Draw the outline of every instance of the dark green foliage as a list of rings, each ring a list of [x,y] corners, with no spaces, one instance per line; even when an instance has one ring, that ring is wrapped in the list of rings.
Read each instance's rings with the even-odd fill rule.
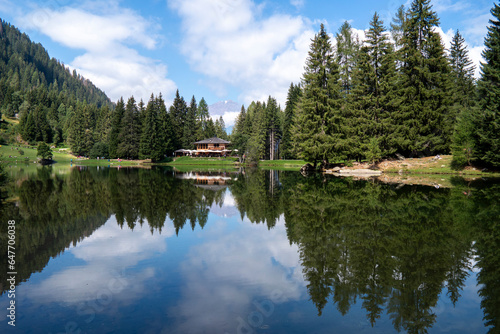
[[[355,63],[356,53],[358,52],[360,45],[358,38],[353,31],[351,25],[346,21],[345,21],[336,35],[336,53],[337,63],[339,64],[339,68],[341,83],[341,88],[342,92],[345,96],[349,95],[352,88],[352,74]]]
[[[250,136],[247,145],[247,158],[249,161],[256,162],[265,157],[266,147],[266,139],[267,135],[266,126],[266,107],[265,103],[257,102],[252,102],[249,107],[247,111],[252,117],[252,126]]]
[[[279,154],[278,149],[278,145],[281,140],[282,135],[282,131],[281,116],[282,113],[277,103],[276,99],[269,96],[266,106],[265,113],[266,118],[264,126],[267,131],[266,147],[268,148],[268,152],[266,153],[266,157],[268,156],[270,160],[274,160],[278,158]]]
[[[208,105],[203,97],[198,104],[197,113],[197,122],[199,125],[197,126],[196,141],[202,140],[204,139],[213,137],[213,132],[214,132],[212,128],[208,129],[208,122],[210,119],[209,110]]]
[[[500,87],[498,83],[500,82],[500,64],[499,60],[500,48],[500,5],[495,3],[491,11],[494,17],[490,22],[488,29],[488,34],[485,40],[485,49],[482,54],[485,60],[481,65],[481,77],[478,83],[478,88],[480,100],[480,113],[476,121],[475,155],[480,163],[497,168],[500,167]]]
[[[53,156],[53,154],[51,149],[45,142],[41,142],[38,144],[37,151],[37,156],[38,156],[45,160],[51,160]]]
[[[124,115],[125,111],[124,101],[123,98],[120,98],[117,103],[115,108],[112,113],[111,124],[111,128],[109,138],[109,153],[111,158],[119,158],[118,147],[120,143],[120,133],[122,129],[122,119]]]
[[[340,78],[338,65],[334,57],[330,39],[322,24],[320,31],[313,39],[306,63],[301,86],[303,90],[295,118],[294,125],[294,137],[299,156],[315,165],[320,161],[340,157],[344,154],[344,139],[340,130]]]
[[[118,144],[116,150],[116,156],[129,159],[137,159],[139,156],[140,137],[141,125],[139,119],[139,112],[134,98],[132,96],[128,101],[121,120],[118,138]],[[113,134],[112,130],[111,134]]]
[[[432,11],[430,0],[413,0],[404,27],[404,31],[400,53],[402,63],[399,94],[401,102],[395,120],[397,127],[395,132],[396,136],[395,141],[399,143],[399,151],[407,155],[448,153],[451,140],[451,131],[446,131],[446,118],[452,103],[450,85],[450,67],[444,53],[444,49],[439,34],[432,29],[439,23],[436,13]]]
[[[216,135],[216,130],[215,125],[212,119],[212,118],[209,117],[206,121],[205,124],[204,134],[204,138],[208,138],[215,137]]]
[[[194,149],[195,147],[193,143],[197,141],[196,139],[196,135],[198,131],[197,120],[197,116],[198,108],[195,97],[193,96],[187,111],[185,124],[184,124],[182,144],[182,148],[187,149]]]
[[[241,156],[245,153],[247,149],[247,145],[250,135],[251,131],[246,125],[248,124],[247,119],[248,115],[243,105],[239,114],[237,117],[231,136],[232,148],[238,150],[239,155]]]
[[[38,101],[49,107],[48,101],[54,98],[54,94],[61,92],[75,99],[100,106],[109,105],[110,101],[105,94],[90,82],[75,72],[71,74],[65,66],[54,58],[51,59],[42,45],[32,42],[26,34],[22,34],[18,29],[8,23],[1,21],[0,38],[0,71],[1,75],[0,82],[0,109],[17,111],[28,92],[36,88],[44,87],[45,92],[49,92],[46,101]]]
[[[165,105],[165,102],[162,97],[161,92],[156,100],[156,105],[158,109],[158,118],[159,122],[158,126],[159,136],[159,143],[161,159],[167,155],[171,155],[175,149],[173,144],[173,140],[175,131],[171,122],[172,119]]]
[[[214,125],[215,127],[215,136],[222,139],[227,140],[228,138],[227,134],[224,120],[222,116],[221,116],[217,119],[216,120]]]
[[[473,78],[475,67],[469,57],[467,47],[465,44],[465,40],[458,30],[457,30],[452,40],[449,57],[451,66],[451,70],[455,102],[461,106],[466,107],[471,107],[475,101],[475,95],[474,78]]]
[[[103,142],[96,142],[92,148],[89,153],[89,157],[92,159],[103,158],[109,158],[109,148],[107,143]]]
[[[172,105],[169,109],[169,112],[171,119],[172,128],[176,130],[173,133],[172,143],[174,150],[182,148],[183,143],[184,127],[186,120],[188,109],[187,105],[183,97],[179,95],[178,89]]]
[[[173,136],[171,131],[172,127],[171,122],[171,115],[167,111],[161,94],[155,98],[153,94],[152,94],[144,113],[139,153],[141,159],[146,159],[150,158],[154,162],[162,161],[165,157],[173,152],[172,144]]]
[[[276,160],[280,154],[281,146],[283,114],[276,101],[273,97],[269,96],[267,103],[257,102],[252,102],[249,106],[247,110],[243,108],[237,120],[232,137],[237,149],[240,151],[240,155],[246,154],[248,161],[255,162],[262,159]]]
[[[293,145],[293,139],[292,130],[294,123],[295,114],[298,107],[298,103],[300,99],[301,94],[301,90],[300,85],[294,85],[292,82],[288,91],[287,99],[285,108],[284,112],[283,131],[283,135],[281,145],[281,156],[285,159],[293,159],[297,157],[297,153]]]
[[[356,58],[356,65],[353,71],[352,79],[353,87],[347,99],[343,128],[347,138],[346,142],[347,156],[359,160],[364,157],[371,161],[376,161],[395,152],[395,146],[392,138],[393,130],[392,120],[394,116],[394,98],[396,75],[394,50],[385,33],[383,22],[379,20],[379,15],[375,13],[366,36],[365,44],[359,51]]]

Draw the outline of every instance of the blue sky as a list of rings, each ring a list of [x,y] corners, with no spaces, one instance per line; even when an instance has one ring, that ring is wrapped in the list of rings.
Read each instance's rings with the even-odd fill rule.
[[[121,96],[126,99],[132,95],[147,100],[151,93],[162,93],[167,103],[171,103],[177,88],[188,102],[193,94],[199,102],[202,96],[209,104],[228,99],[247,105],[253,100],[265,100],[270,95],[276,97],[283,107],[290,82],[299,83],[311,38],[319,29],[319,24],[324,23],[329,33],[335,34],[344,21],[348,20],[361,38],[376,10],[388,26],[399,5],[409,5],[411,0],[331,0],[327,1],[295,0],[146,0],[139,1],[63,0],[30,1],[18,0],[0,0],[0,17],[27,33],[31,39],[44,45],[50,54],[91,80],[115,101]],[[441,24],[439,30],[446,46],[456,29],[460,30],[469,45],[471,59],[478,65],[494,0],[432,0],[433,8],[438,14]],[[227,126],[232,124],[236,114],[224,115]]]

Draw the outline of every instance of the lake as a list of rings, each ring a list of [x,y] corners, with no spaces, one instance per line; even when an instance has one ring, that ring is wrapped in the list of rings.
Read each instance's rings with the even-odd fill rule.
[[[492,333],[500,331],[500,181],[495,179],[474,181],[452,178],[448,187],[389,184],[316,175],[305,177],[297,172],[255,169],[237,170],[193,170],[78,167],[61,169],[54,167],[9,170],[12,180],[6,189],[1,209],[1,264],[0,332],[39,333],[431,333]],[[15,221],[15,297],[9,298],[8,221]],[[8,307],[15,300],[15,328],[8,324]]]

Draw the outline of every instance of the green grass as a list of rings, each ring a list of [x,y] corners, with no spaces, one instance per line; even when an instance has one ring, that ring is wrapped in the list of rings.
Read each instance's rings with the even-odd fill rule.
[[[203,158],[189,157],[185,156],[183,157],[175,158],[172,162],[165,164],[170,166],[185,165],[208,166],[217,165],[230,166],[234,165],[238,158],[227,157],[229,158]]]
[[[451,168],[452,156],[450,155],[443,155],[439,160],[435,161],[431,161],[424,163],[418,163],[418,159],[409,159],[405,160],[402,164],[402,169],[404,173],[417,174],[441,174],[460,175],[483,176],[489,176],[496,177],[500,176],[500,173],[483,172],[479,169],[475,168],[474,169],[470,168],[462,170],[456,170]],[[387,173],[398,173],[400,169],[396,168],[384,170]]]
[[[36,148],[22,147],[5,145],[1,145],[0,150],[0,155],[2,156],[2,160],[8,164],[19,163],[32,163],[37,160],[36,152],[37,153]],[[19,150],[25,151],[22,156],[19,152]]]
[[[272,167],[291,168],[299,168],[308,163],[303,160],[262,160],[264,161],[259,161],[259,167]]]

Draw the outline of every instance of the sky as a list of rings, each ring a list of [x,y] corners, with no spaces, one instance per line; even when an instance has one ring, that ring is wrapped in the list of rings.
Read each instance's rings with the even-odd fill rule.
[[[344,21],[348,21],[362,39],[371,19],[376,11],[387,28],[400,5],[410,6],[411,0],[333,0],[323,1],[301,0],[122,0],[48,0],[44,1],[0,0],[0,17],[29,35],[32,41],[43,44],[50,55],[89,79],[100,88],[114,101],[122,97],[126,100],[131,96],[147,101],[152,93],[156,95],[161,92],[168,105],[174,100],[176,89],[189,102],[193,94],[198,102],[203,97],[209,105],[222,100],[231,100],[246,106],[252,101],[265,101],[271,95],[284,107],[290,82],[299,83],[312,39],[322,23],[333,38]],[[447,49],[454,33],[458,28],[468,44],[470,57],[476,65],[476,76],[479,76],[479,64],[494,0],[430,0],[440,20],[439,31]],[[223,116],[227,127],[233,125],[237,112]]]

